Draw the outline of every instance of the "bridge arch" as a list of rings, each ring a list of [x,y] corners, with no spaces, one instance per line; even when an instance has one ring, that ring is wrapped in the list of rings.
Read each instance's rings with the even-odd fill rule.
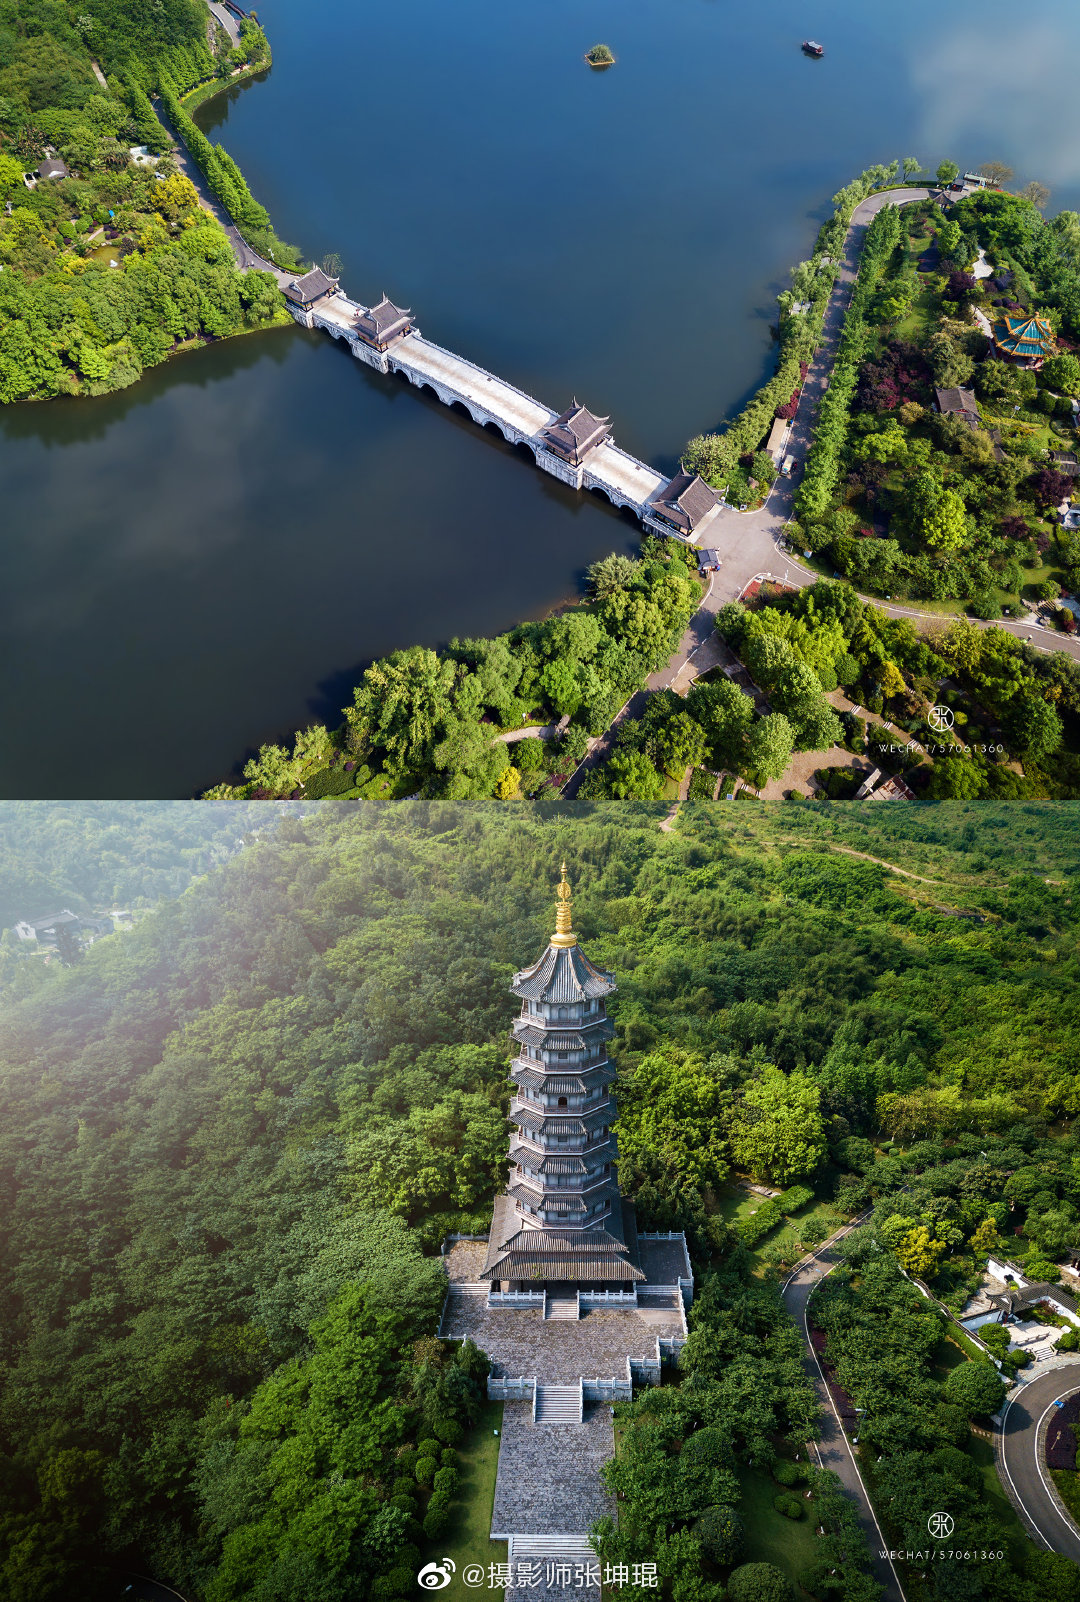
[[[482,426],[484,430],[492,433],[505,441],[508,437],[503,427],[495,420],[489,417],[483,422]]]
[[[598,497],[606,499],[609,503],[614,504],[614,499],[611,493],[604,487],[598,483],[594,483],[589,486],[590,492]]]

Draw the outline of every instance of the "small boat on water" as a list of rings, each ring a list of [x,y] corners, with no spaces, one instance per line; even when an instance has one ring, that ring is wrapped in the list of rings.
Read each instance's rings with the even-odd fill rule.
[[[801,49],[804,53],[815,58],[821,58],[824,54],[824,48],[819,44],[811,40],[807,40],[802,43]]]

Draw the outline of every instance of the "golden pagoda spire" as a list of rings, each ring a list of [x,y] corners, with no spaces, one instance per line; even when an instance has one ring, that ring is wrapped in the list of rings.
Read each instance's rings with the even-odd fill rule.
[[[556,888],[557,905],[556,916],[556,931],[550,940],[551,945],[560,948],[573,947],[577,942],[577,937],[571,926],[571,907],[572,893],[567,878],[567,870],[565,860],[561,866],[561,878]]]

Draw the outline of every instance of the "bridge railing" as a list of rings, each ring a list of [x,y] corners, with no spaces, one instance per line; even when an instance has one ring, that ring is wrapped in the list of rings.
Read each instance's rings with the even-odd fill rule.
[[[417,333],[407,336],[403,344],[407,349],[408,339],[414,339],[472,372],[499,385],[516,396],[543,411],[548,411],[551,421],[558,415],[532,396],[505,380],[454,352]]]

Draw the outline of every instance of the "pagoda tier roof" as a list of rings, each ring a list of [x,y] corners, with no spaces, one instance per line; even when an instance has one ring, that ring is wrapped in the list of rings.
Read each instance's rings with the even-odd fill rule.
[[[481,1271],[480,1279],[521,1280],[533,1279],[560,1282],[607,1282],[644,1281],[645,1275],[623,1258],[598,1256],[587,1259],[567,1259],[554,1256],[528,1256],[514,1252],[509,1252],[492,1267]]]
[[[611,1121],[614,1105],[609,1101],[582,1113],[568,1116],[565,1110],[554,1113],[523,1106],[520,1102],[512,1102],[509,1113],[509,1121],[535,1133],[542,1133],[546,1136],[583,1136]]]
[[[655,495],[651,505],[665,518],[687,532],[692,532],[697,526],[720,502],[720,496],[697,474],[689,474],[681,470]]]
[[[1038,358],[1051,355],[1055,347],[1053,331],[1049,322],[1044,318],[1032,315],[1006,316],[993,324],[993,338],[998,349],[1006,354],[1028,358]]]
[[[602,1227],[578,1230],[559,1228],[541,1229],[520,1227],[511,1230],[503,1242],[489,1251],[489,1258],[480,1274],[481,1279],[541,1279],[584,1282],[622,1280],[644,1281],[647,1277],[632,1259],[630,1250],[617,1235]],[[622,1208],[616,1195],[612,1211],[612,1223],[617,1229],[623,1226]],[[497,1211],[495,1222],[503,1222]]]
[[[564,1222],[569,1227],[583,1230],[590,1217],[596,1216],[591,1209],[606,1202],[614,1201],[617,1194],[615,1183],[611,1176],[601,1176],[592,1182],[569,1188],[550,1188],[541,1182],[516,1175],[507,1187],[507,1195],[533,1209],[539,1225],[558,1228]]]
[[[512,1081],[524,1090],[529,1090],[547,1095],[584,1095],[613,1082],[616,1076],[612,1065],[607,1064],[602,1068],[594,1070],[591,1076],[567,1076],[564,1069],[560,1076],[553,1073],[538,1073],[531,1069],[516,1065],[511,1074]]]
[[[515,974],[510,989],[522,999],[554,1003],[568,1003],[601,998],[614,992],[617,987],[613,975],[595,966],[577,945],[556,947],[550,943],[540,958],[530,967]]]
[[[527,1148],[511,1147],[511,1159],[523,1163],[528,1158],[532,1164],[531,1173],[538,1174],[586,1175],[591,1172],[581,1156],[547,1153],[539,1158]]]
[[[530,1145],[510,1145],[510,1163],[521,1163],[522,1167],[530,1164],[530,1174],[599,1174],[598,1164],[609,1163],[615,1155],[614,1149],[603,1140],[600,1145],[591,1145],[589,1151],[591,1166],[578,1153],[546,1152],[539,1158]]]
[[[609,1018],[596,1019],[595,1025],[583,1020],[579,1028],[568,1031],[565,1024],[548,1024],[527,1015],[515,1019],[512,1028],[513,1038],[531,1045],[540,1046],[550,1050],[585,1050],[601,1041],[614,1039],[614,1026]]]

